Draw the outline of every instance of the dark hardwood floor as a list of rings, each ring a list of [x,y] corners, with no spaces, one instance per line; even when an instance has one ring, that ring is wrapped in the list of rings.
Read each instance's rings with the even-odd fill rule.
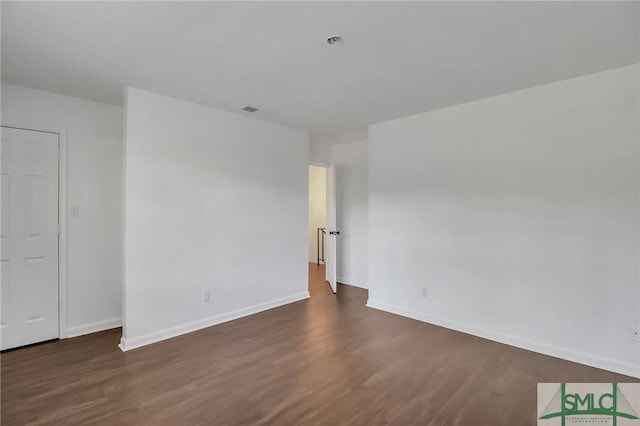
[[[368,292],[341,284],[335,297],[323,280],[324,270],[310,263],[310,300],[298,302],[125,353],[117,348],[121,330],[117,329],[12,351],[1,355],[2,425],[46,424],[51,425],[239,425],[243,424],[304,425],[430,425],[515,426],[536,424],[536,383],[541,382],[634,382],[638,380],[515,348],[364,307]]]

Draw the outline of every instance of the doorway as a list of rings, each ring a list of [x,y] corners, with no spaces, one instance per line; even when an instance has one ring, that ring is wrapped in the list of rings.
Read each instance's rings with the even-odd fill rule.
[[[308,241],[310,278],[309,283],[309,292],[314,292],[311,283],[319,281],[320,277],[325,277],[324,281],[328,284],[332,293],[337,294],[336,265],[337,256],[336,249],[336,237],[340,234],[336,229],[336,202],[335,179],[335,170],[333,166],[326,167],[309,165],[309,218]],[[311,270],[314,270],[315,280],[311,279]]]
[[[309,203],[308,234],[309,289],[311,296],[326,292],[326,287],[324,280],[319,278],[325,276],[326,252],[326,171],[326,167],[311,165],[309,167]]]
[[[60,144],[59,134],[55,133],[1,126],[1,281],[0,295],[2,302],[0,313],[0,326],[2,330],[1,350],[59,338],[59,240],[60,230],[58,217],[59,203],[59,176]]]

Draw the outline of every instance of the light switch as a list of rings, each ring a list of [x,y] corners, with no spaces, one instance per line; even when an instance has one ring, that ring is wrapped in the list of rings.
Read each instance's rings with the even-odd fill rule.
[[[79,217],[79,205],[72,205],[70,208],[70,216],[73,217]]]

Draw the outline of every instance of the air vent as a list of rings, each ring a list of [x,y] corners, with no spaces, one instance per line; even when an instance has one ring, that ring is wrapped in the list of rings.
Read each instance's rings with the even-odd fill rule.
[[[257,108],[250,106],[246,106],[242,108],[240,108],[244,111],[252,113],[258,111],[258,108]]]

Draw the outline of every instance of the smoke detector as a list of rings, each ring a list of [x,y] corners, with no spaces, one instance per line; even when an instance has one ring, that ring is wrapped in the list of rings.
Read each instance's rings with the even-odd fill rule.
[[[256,108],[248,105],[243,107],[242,106],[241,110],[251,113],[258,111],[258,108]]]
[[[343,43],[343,39],[339,36],[331,36],[326,40],[329,45],[338,45]]]

